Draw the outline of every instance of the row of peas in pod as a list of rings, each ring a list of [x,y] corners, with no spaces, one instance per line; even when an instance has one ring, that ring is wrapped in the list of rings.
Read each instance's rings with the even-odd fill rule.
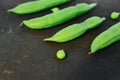
[[[9,9],[8,12],[11,12],[22,15],[25,14],[29,14],[37,12],[54,7],[56,7],[57,8],[50,9],[54,12],[49,14],[48,14],[41,17],[34,18],[29,20],[24,20],[22,23],[27,27],[31,29],[44,29],[57,26],[58,25],[66,22],[77,17],[86,13],[93,9],[93,8],[97,6],[97,3],[87,4],[89,3],[81,3],[74,5],[76,6],[72,6],[59,10],[60,9],[55,6],[69,2],[71,1],[69,0],[35,0],[37,1],[32,1],[21,4],[12,9]],[[98,27],[101,24],[106,20],[105,17],[101,17],[103,18],[97,16],[93,16],[82,22],[71,25],[64,28],[56,33],[56,34],[49,38],[44,39],[44,41],[49,41],[61,43],[69,41],[81,36],[82,35],[88,30],[91,29]],[[118,23],[114,25],[109,29],[103,32],[99,35],[93,41],[91,45],[91,52],[90,50],[89,54],[93,54],[97,51],[108,46],[117,41],[120,40],[119,35],[120,35],[120,31],[118,30],[120,27],[120,22],[118,22]],[[111,18],[115,18],[116,17],[115,13],[111,15]],[[57,56],[59,59],[63,59],[64,56],[61,58],[57,55]],[[118,18],[118,15],[117,16]]]

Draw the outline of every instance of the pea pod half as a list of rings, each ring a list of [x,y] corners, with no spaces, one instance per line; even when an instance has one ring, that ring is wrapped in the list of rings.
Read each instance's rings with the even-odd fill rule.
[[[112,26],[112,27],[107,30],[103,32],[95,38],[95,39],[92,43],[91,48],[91,52],[88,54],[92,54],[99,50],[104,48],[110,45],[115,42],[120,40],[120,22],[116,24]]]
[[[69,0],[37,0],[35,1],[27,2],[19,5],[12,9],[9,9],[8,12],[12,12],[18,14],[28,14],[33,13],[47,9],[64,3],[71,1]]]
[[[72,25],[65,28],[61,30],[51,37],[46,39],[44,39],[44,41],[48,41],[59,42],[66,42],[74,39],[80,36],[87,31],[87,30],[92,29],[96,27],[102,23],[105,19],[106,18],[102,18],[95,16],[93,17],[92,17],[88,19],[81,23]]]
[[[46,15],[42,17],[35,18],[30,20],[25,20],[23,21],[24,25],[25,25],[29,28],[34,29],[41,29],[48,28],[58,25],[74,18],[78,16],[86,13],[91,10],[91,9],[97,5],[96,3],[90,4],[90,5],[86,3],[82,3],[80,4],[75,5],[77,6],[72,6],[61,10],[57,12]]]

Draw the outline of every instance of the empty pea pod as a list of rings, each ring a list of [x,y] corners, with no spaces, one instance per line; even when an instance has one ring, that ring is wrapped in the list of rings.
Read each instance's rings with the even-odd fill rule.
[[[70,20],[80,15],[84,14],[88,12],[97,5],[96,3],[90,4],[84,3],[80,3],[82,4],[77,4],[76,6],[72,6],[61,10],[57,12],[53,13],[40,17],[28,20],[24,20],[23,22],[25,26],[26,25],[28,28],[35,29],[43,29],[52,27],[60,24]]]
[[[96,27],[102,23],[105,19],[104,17],[102,18],[95,16],[90,18],[89,18],[83,22],[78,24],[74,24],[65,28],[61,30],[51,37],[46,39],[43,40],[45,41],[47,41],[60,42],[58,43],[62,42],[66,42],[74,39],[80,36],[87,31],[87,30],[92,29]]]
[[[103,32],[95,38],[93,42],[92,43],[91,48],[91,52],[88,54],[93,54],[97,51],[106,47],[112,44],[112,43],[116,43],[115,42],[120,40],[120,22],[114,25],[110,28],[107,30]]]
[[[8,12],[12,12],[18,14],[28,14],[33,13],[47,9],[64,3],[71,1],[69,0],[35,0],[37,1],[32,1],[21,4],[12,9],[9,9]]]

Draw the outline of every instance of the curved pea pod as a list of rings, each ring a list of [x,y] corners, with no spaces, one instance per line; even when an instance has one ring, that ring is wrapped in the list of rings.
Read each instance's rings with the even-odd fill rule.
[[[47,9],[61,4],[69,2],[71,0],[37,0],[35,1],[27,2],[19,5],[12,9],[9,9],[8,12],[12,12],[18,14],[28,14],[33,13]]]
[[[120,22],[114,25],[110,28],[107,30],[103,32],[95,38],[93,42],[92,43],[91,48],[91,52],[88,54],[93,54],[97,51],[106,47],[114,43],[115,42],[120,40]]]
[[[72,6],[61,10],[57,12],[53,13],[40,17],[29,20],[25,20],[23,21],[24,25],[25,25],[29,28],[34,29],[43,29],[52,27],[60,24],[70,20],[80,15],[84,14],[88,12],[97,5],[96,3],[90,4],[90,5],[86,3],[82,3],[80,4],[75,5],[77,6]]]
[[[86,32],[87,30],[92,29],[96,27],[102,23],[105,19],[104,17],[102,18],[95,16],[90,18],[89,18],[83,22],[78,24],[74,24],[65,28],[61,30],[51,37],[43,40],[46,41],[50,41],[62,43],[60,42],[66,42],[74,39],[80,36]]]

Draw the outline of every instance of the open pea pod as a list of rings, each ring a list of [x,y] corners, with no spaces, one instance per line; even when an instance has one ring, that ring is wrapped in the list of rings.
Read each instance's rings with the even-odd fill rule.
[[[115,42],[120,40],[120,22],[118,22],[118,23],[114,25],[107,30],[103,32],[95,38],[93,42],[92,43],[91,48],[91,52],[88,54],[93,54],[97,51],[106,47],[114,43],[115,43]]]
[[[12,9],[9,9],[8,12],[12,12],[18,14],[28,14],[33,13],[47,9],[61,4],[69,2],[71,0],[35,0],[37,1],[32,1],[24,3],[21,4]]]
[[[56,34],[49,38],[44,39],[44,41],[49,41],[63,43],[61,42],[66,42],[74,39],[80,36],[86,32],[87,30],[92,29],[96,27],[102,23],[105,19],[104,17],[102,18],[95,16],[90,18],[89,18],[83,22],[76,24],[71,25],[57,32]]]
[[[66,8],[53,13],[40,17],[31,19],[29,20],[25,20],[23,21],[24,25],[25,25],[29,28],[34,29],[43,29],[52,27],[60,24],[70,20],[76,17],[84,14],[88,12],[98,4],[94,3],[90,4],[84,3],[80,3],[82,4],[78,4],[74,6],[68,7]]]

